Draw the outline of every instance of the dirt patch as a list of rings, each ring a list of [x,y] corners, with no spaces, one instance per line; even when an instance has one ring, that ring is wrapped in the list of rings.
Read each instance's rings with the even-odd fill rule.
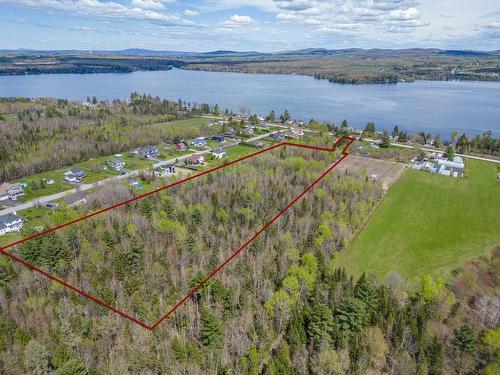
[[[358,172],[366,175],[371,180],[381,183],[384,189],[387,190],[401,175],[407,167],[405,164],[383,160],[351,155],[344,160],[339,168],[339,173],[345,170],[352,171],[358,171]]]

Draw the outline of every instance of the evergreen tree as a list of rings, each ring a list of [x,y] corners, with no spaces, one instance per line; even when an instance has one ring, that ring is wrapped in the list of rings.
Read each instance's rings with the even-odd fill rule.
[[[306,336],[304,315],[301,309],[297,306],[292,310],[291,318],[289,324],[287,328],[287,340],[293,350],[295,350],[306,344],[307,338]]]
[[[276,122],[276,116],[274,110],[271,110],[271,111],[267,117],[266,119],[267,121],[272,123]]]
[[[201,311],[201,340],[203,345],[213,349],[217,349],[221,348],[222,344],[223,336],[223,331],[222,326],[218,318],[214,314],[209,311],[205,309]]]
[[[369,283],[366,277],[365,273],[363,273],[356,285],[354,289],[354,296],[364,302],[367,308],[367,313],[373,318],[378,310],[378,303],[376,293]]]
[[[455,330],[455,337],[453,341],[453,345],[456,351],[461,354],[464,353],[471,355],[475,355],[477,351],[477,343],[473,327],[468,324],[464,324],[457,330]]]
[[[351,335],[359,332],[366,325],[368,318],[367,305],[361,300],[354,297],[347,297],[335,310],[335,316],[340,329],[344,334]]]
[[[444,357],[443,350],[442,346],[437,337],[435,335],[427,347],[426,354],[429,366],[428,373],[431,375],[439,375],[443,374]]]
[[[333,332],[334,320],[332,312],[325,304],[314,301],[310,305],[307,316],[307,334],[309,338],[313,344],[317,344],[324,340],[327,342],[329,342],[331,338],[331,333]]]
[[[443,145],[439,134],[436,134],[434,141],[434,146],[437,148],[441,148]]]
[[[84,363],[76,359],[72,359],[67,362],[55,372],[55,375],[87,375],[88,371]]]
[[[399,135],[399,128],[396,124],[396,126],[394,126],[392,133],[392,137],[395,138],[397,138]]]
[[[390,139],[387,131],[385,129],[383,132],[382,138],[382,142],[380,143],[380,147],[387,148],[390,146]]]
[[[142,246],[139,241],[136,235],[131,238],[129,249],[127,253],[127,263],[131,270],[135,272],[139,271],[142,267],[143,255],[143,250]]]
[[[368,122],[365,127],[363,132],[365,135],[372,136],[374,135],[376,131],[375,124],[372,122]]]
[[[150,198],[144,198],[140,200],[139,205],[139,209],[141,213],[145,216],[149,218],[151,218],[154,208],[154,206]]]
[[[446,150],[443,155],[447,160],[453,160],[454,156],[454,151],[451,145],[449,145],[446,149]]]

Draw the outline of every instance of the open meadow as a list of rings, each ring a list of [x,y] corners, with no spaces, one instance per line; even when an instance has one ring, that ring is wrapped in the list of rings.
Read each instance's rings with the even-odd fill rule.
[[[464,260],[485,254],[500,242],[500,184],[495,177],[498,167],[492,163],[473,160],[468,160],[466,178],[458,179],[409,169],[389,190],[387,195],[368,222],[366,226],[352,242],[339,259],[339,265],[344,266],[348,272],[358,275],[365,272],[382,277],[393,270],[408,279],[430,273],[437,275],[449,275],[450,270],[460,265]]]

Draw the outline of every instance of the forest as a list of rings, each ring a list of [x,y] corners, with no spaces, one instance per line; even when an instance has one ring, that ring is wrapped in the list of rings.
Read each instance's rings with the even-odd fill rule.
[[[61,99],[40,99],[34,100],[19,98],[0,98],[0,113],[8,113],[0,119],[0,181],[19,178],[69,165],[95,157],[112,155],[118,152],[127,152],[136,148],[170,140],[194,137],[200,135],[200,129],[167,126],[170,121],[191,118],[213,110],[208,105],[164,100],[154,97],[132,93],[129,101],[100,102],[95,98],[89,98],[88,106]]]
[[[345,171],[341,165],[260,236],[255,242],[154,331],[147,330],[7,259],[0,256],[0,370],[6,374],[337,374],[446,374],[498,373],[500,363],[498,297],[500,266],[500,248],[492,249],[491,255],[467,262],[447,280],[425,275],[417,283],[408,284],[395,272],[382,281],[365,274],[356,280],[337,266],[337,254],[345,249],[365,217],[384,194],[381,186],[362,171]],[[147,322],[154,321],[267,220],[303,190],[337,158],[336,154],[287,147],[277,149],[112,211],[27,242],[14,249],[15,253],[103,300]],[[45,217],[47,228],[135,194],[128,186],[117,185],[103,187],[90,196],[86,205],[77,210],[65,207]],[[328,138],[320,139],[318,145],[327,145]],[[169,181],[155,181],[161,185]]]

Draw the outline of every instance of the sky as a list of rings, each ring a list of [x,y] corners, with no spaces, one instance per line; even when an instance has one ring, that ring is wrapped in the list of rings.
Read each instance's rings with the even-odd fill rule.
[[[226,50],[270,52],[306,48],[424,48],[500,50],[500,0],[235,0],[0,0],[0,49],[29,48],[43,50],[78,49],[87,50],[117,50],[131,48],[178,51],[200,51]]]

